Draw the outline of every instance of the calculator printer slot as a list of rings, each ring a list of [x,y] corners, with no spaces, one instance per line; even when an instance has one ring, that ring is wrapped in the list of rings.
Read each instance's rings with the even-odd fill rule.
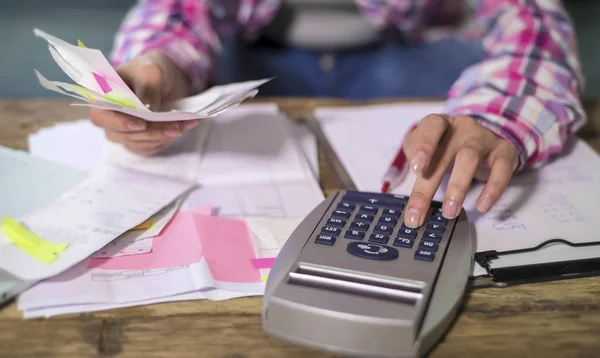
[[[290,272],[288,278],[290,284],[329,290],[393,301],[414,305],[423,297],[424,283],[416,281],[401,281],[379,277],[368,276],[363,274],[335,269],[322,266],[306,264],[300,263],[295,271]]]

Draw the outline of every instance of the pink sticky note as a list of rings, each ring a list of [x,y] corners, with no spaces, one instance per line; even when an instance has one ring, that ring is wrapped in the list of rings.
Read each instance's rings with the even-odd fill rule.
[[[96,81],[104,93],[108,93],[112,91],[113,90],[106,79],[106,78],[94,72],[92,72],[93,75]]]
[[[194,214],[201,215],[212,215],[212,206],[208,205],[192,208],[189,211]]]
[[[250,231],[245,221],[241,220],[214,216],[195,215],[195,220],[204,255],[212,275],[215,280],[226,282],[261,282],[260,272],[252,265],[251,259],[255,258],[253,242]]]
[[[200,261],[202,254],[202,247],[198,236],[193,214],[189,212],[178,212],[164,229],[160,235],[154,237],[151,252],[141,255],[124,256],[107,258],[92,258],[89,263],[89,268],[95,268],[115,270],[151,269],[167,268],[184,265],[189,265]]]
[[[275,261],[276,257],[269,257],[267,258],[257,258],[251,259],[251,261],[253,265],[256,269],[271,269]]]

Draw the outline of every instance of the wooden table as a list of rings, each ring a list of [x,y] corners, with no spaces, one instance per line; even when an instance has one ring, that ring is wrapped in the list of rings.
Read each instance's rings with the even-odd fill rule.
[[[14,303],[0,311],[0,357],[41,357],[133,357],[137,358],[176,357],[264,358],[273,357],[323,357],[327,356],[281,342],[262,335],[260,318],[261,298],[243,298],[221,302],[197,301],[159,304],[87,314],[62,316],[46,320],[23,320]],[[433,357],[600,357],[600,277],[516,286],[501,289],[495,288],[481,289],[468,292],[461,314],[448,334],[432,353]],[[56,122],[85,118],[85,109],[70,107],[64,100],[37,100],[33,101],[0,101],[0,145],[27,150],[27,134]],[[591,122],[580,133],[596,150],[600,151],[600,112],[595,102],[586,103]],[[308,100],[278,101],[282,109],[295,116],[309,113],[314,106],[339,102]],[[327,162],[321,160],[321,184],[326,193],[340,185]]]

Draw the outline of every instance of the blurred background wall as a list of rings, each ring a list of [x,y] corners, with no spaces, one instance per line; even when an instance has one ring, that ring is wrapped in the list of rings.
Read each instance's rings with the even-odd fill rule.
[[[111,48],[114,34],[129,7],[134,4],[135,0],[101,0],[95,1],[83,0],[0,0],[0,39],[2,46],[0,50],[0,97],[50,97],[56,94],[41,88],[32,70],[37,68],[47,79],[70,81],[54,63],[43,40],[36,38],[31,30],[35,27],[75,44],[78,38],[90,46],[102,50],[107,57]],[[600,98],[600,0],[566,0],[566,5],[575,23],[587,84],[585,98]]]

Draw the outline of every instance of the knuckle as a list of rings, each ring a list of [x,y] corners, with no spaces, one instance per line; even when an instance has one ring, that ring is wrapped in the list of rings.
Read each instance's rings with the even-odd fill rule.
[[[409,206],[415,207],[421,210],[425,210],[427,207],[430,200],[430,196],[425,193],[424,191],[419,190],[415,190],[411,193],[410,198],[410,202]]]
[[[466,195],[469,187],[469,183],[459,183],[453,182],[449,183],[448,184],[447,193],[449,193],[454,199],[458,199],[462,200]]]
[[[465,115],[459,115],[455,117],[454,116],[453,122],[455,126],[471,126],[475,124],[476,124],[476,122],[472,117]]]
[[[424,125],[442,128],[446,127],[448,122],[444,116],[437,114],[430,114],[428,115],[421,120]]]
[[[476,162],[478,163],[481,159],[482,156],[480,148],[478,146],[472,145],[467,144],[461,148],[457,154],[457,159],[461,161],[470,162]]]

